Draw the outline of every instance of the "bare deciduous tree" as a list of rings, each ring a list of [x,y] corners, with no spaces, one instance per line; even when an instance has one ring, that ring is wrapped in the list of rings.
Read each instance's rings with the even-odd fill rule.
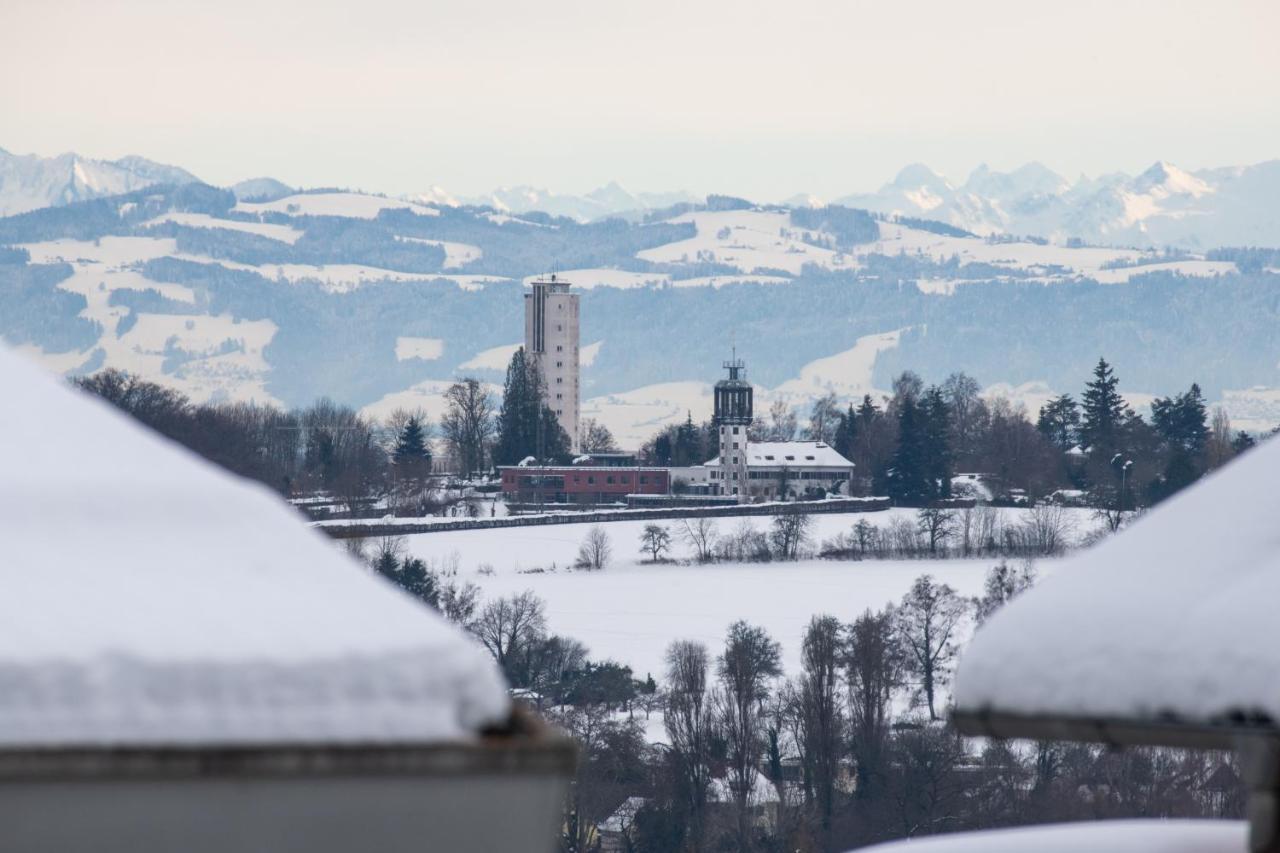
[[[930,554],[936,555],[939,547],[944,545],[953,533],[955,514],[949,510],[937,507],[926,507],[919,510],[917,514],[917,526],[921,534],[927,541]]]
[[[844,731],[844,721],[840,702],[839,667],[844,654],[840,622],[831,616],[815,616],[811,620],[802,641],[802,669],[797,688],[799,743],[807,777],[811,782],[823,832],[829,832],[834,808],[836,776]]]
[[[680,534],[683,541],[693,549],[698,562],[703,563],[713,560],[717,536],[717,526],[714,520],[708,517],[685,518],[681,524]]]
[[[590,528],[579,548],[577,559],[575,565],[579,568],[594,570],[601,570],[607,566],[612,554],[612,548],[609,536],[601,526],[597,525]]]
[[[689,833],[692,846],[696,851],[701,841],[709,781],[713,720],[707,694],[709,656],[705,645],[690,641],[674,641],[666,651],[666,672],[667,690],[664,723],[681,783],[681,788],[689,816]]]
[[[897,632],[897,619],[892,606],[875,614],[868,610],[848,627],[844,664],[849,699],[851,738],[858,776],[858,797],[869,798],[883,782],[885,747],[889,730],[890,703],[894,692],[901,684],[904,660]]]
[[[716,694],[717,715],[727,743],[728,784],[737,805],[739,849],[750,850],[752,841],[749,814],[750,794],[755,783],[763,747],[761,723],[761,707],[769,692],[768,682],[781,673],[780,647],[764,629],[739,621],[730,626],[726,639],[725,650],[719,658],[717,667],[720,689]]]
[[[477,379],[465,378],[450,386],[445,393],[447,408],[441,420],[441,428],[447,445],[457,460],[462,476],[484,469],[487,448],[495,430],[493,397]]]
[[[608,428],[594,419],[588,418],[581,422],[579,431],[581,452],[585,454],[615,452],[619,449],[613,435]]]
[[[968,605],[949,585],[938,583],[927,573],[916,580],[898,608],[899,631],[906,650],[909,669],[919,677],[931,720],[939,720],[935,703],[937,688],[948,681],[950,667],[956,655],[956,636],[967,615]]]
[[[517,595],[498,599],[485,605],[477,619],[470,625],[470,630],[489,651],[504,672],[508,672],[527,646],[541,638],[546,630],[544,602],[529,590]]]
[[[649,554],[652,562],[656,563],[660,561],[664,552],[670,549],[671,537],[669,530],[664,526],[654,523],[644,525],[641,537],[641,551]]]
[[[813,517],[796,505],[781,507],[773,516],[770,537],[776,553],[780,559],[794,560],[798,558],[800,550],[809,540]]]

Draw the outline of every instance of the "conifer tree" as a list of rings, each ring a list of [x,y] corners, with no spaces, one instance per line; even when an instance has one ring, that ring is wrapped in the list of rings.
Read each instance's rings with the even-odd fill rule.
[[[851,403],[845,412],[840,415],[834,435],[833,448],[847,459],[853,460],[858,429],[857,414]]]
[[[536,363],[520,347],[513,355],[507,370],[502,401],[498,417],[498,438],[493,453],[495,463],[502,465],[514,465],[531,456],[538,460],[563,459],[570,453],[571,442],[555,415],[543,402],[543,379]]]
[[[898,443],[893,455],[887,478],[888,494],[897,501],[918,502],[932,499],[933,491],[929,486],[928,455],[926,447],[926,417],[921,411],[914,396],[904,396],[898,408]]]
[[[1120,447],[1128,407],[1117,391],[1118,379],[1111,367],[1105,360],[1100,358],[1094,370],[1094,378],[1087,386],[1082,398],[1083,417],[1080,429],[1080,439],[1096,458],[1108,457]]]
[[[952,456],[949,437],[949,408],[942,390],[936,386],[931,386],[925,394],[920,409],[924,416],[924,433],[925,471],[928,482],[928,495],[932,498],[949,498],[952,473]]]
[[[431,453],[426,443],[426,433],[421,421],[417,416],[411,416],[406,422],[398,437],[393,454],[393,460],[401,477],[407,479],[419,479],[431,471]]]

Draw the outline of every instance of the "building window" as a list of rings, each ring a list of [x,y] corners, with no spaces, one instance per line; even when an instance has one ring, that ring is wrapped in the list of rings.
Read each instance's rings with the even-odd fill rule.
[[[732,479],[736,481],[737,479],[738,481],[738,472],[733,472],[733,474]],[[736,492],[736,487],[735,489],[735,494]]]
[[[557,393],[556,396],[556,398],[557,400],[562,399],[563,395],[561,393]]]
[[[608,475],[606,480],[607,484],[614,484],[615,480],[614,481],[614,476],[610,475]]]
[[[629,475],[621,475],[621,484],[630,484]]]
[[[732,428],[732,432],[735,436],[739,434],[739,427],[735,426]]]
[[[563,351],[563,346],[561,345],[557,345],[556,349],[557,353]]]
[[[639,475],[639,485],[647,485],[647,475]]]
[[[561,385],[563,381],[561,377],[557,377],[556,379],[556,383]]]
[[[563,366],[563,362],[561,361],[557,361],[556,363],[556,367],[558,368],[562,368]],[[813,457],[808,457],[811,458]]]
[[[784,458],[788,461],[794,461],[795,457],[792,455],[786,455]]]
[[[739,449],[739,444],[735,441],[732,445],[733,449]]]
[[[587,481],[589,486],[590,485],[594,485],[595,481],[593,476],[588,476]]]

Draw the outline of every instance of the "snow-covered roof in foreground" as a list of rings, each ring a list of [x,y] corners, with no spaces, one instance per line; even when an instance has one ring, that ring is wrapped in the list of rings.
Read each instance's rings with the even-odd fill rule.
[[[0,579],[0,746],[426,742],[464,738],[506,717],[510,706],[501,677],[486,653],[461,632],[384,581],[364,571],[263,488],[222,472],[87,395],[77,392],[0,345],[0,537],[5,542]]]
[[[905,840],[869,848],[884,853],[1060,853],[1237,853],[1248,849],[1246,824],[1240,821],[1187,820],[1121,820],[1039,826],[930,836]]]
[[[1270,440],[1159,506],[1124,532],[1061,563],[1049,578],[998,612],[975,635],[957,667],[955,698],[958,715],[975,719],[1000,716],[1121,722],[1172,729],[1224,725],[1238,719],[1280,721],[1280,648],[1274,640],[1280,590],[1280,440]]]

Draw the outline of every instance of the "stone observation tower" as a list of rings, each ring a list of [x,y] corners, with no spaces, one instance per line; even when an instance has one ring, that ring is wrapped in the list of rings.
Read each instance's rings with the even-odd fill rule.
[[[525,293],[525,353],[539,369],[544,382],[543,399],[546,406],[554,412],[560,425],[569,436],[572,451],[577,454],[579,446],[579,296],[570,292],[570,284],[553,274],[548,278],[538,278],[531,283],[531,290]]]
[[[719,445],[719,465],[712,475],[717,481],[714,490],[716,494],[737,496],[740,502],[746,502],[748,495],[747,470],[747,430],[753,419],[753,388],[745,378],[745,363],[737,358],[735,350],[733,358],[722,365],[728,372],[728,378],[717,381],[714,391],[714,423],[717,429]]]

